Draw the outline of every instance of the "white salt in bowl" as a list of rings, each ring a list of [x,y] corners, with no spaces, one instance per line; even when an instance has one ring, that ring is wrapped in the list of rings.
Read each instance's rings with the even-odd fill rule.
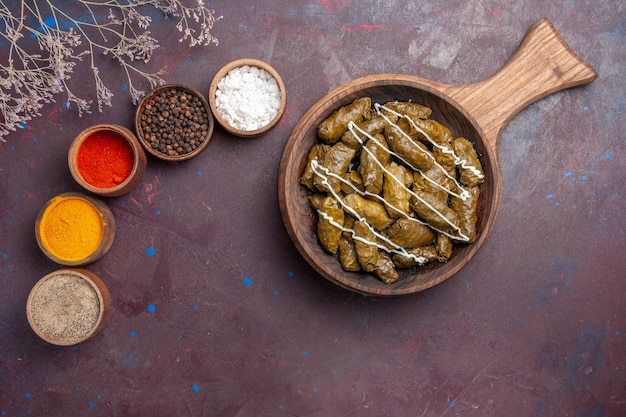
[[[275,126],[281,118],[286,105],[286,92],[283,80],[275,69],[265,62],[255,59],[245,58],[230,62],[217,72],[210,85],[208,99],[211,110],[218,123],[228,132],[239,137],[257,137],[267,132]]]

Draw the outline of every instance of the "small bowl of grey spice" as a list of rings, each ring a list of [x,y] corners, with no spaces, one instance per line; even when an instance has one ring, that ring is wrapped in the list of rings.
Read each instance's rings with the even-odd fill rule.
[[[243,58],[229,63],[220,69],[214,77],[210,85],[208,97],[210,106],[213,114],[218,123],[228,132],[239,137],[257,137],[267,132],[275,126],[281,118],[286,105],[286,92],[284,83],[278,72],[271,66],[263,61],[250,58]]]

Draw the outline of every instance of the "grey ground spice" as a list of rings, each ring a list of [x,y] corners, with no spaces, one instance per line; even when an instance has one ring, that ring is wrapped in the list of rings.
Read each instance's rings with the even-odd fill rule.
[[[71,274],[60,274],[48,279],[36,290],[31,299],[31,316],[36,326],[45,334],[51,338],[68,342],[77,341],[88,334],[96,325],[100,309],[100,305],[97,293],[89,283],[79,276]]]

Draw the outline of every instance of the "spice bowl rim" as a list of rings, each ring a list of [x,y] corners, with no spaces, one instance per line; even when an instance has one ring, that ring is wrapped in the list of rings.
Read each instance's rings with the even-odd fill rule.
[[[286,107],[286,101],[287,101],[285,84],[282,78],[276,69],[266,62],[255,58],[241,58],[230,62],[223,66],[214,76],[210,84],[208,95],[208,100],[215,118],[218,123],[228,132],[236,136],[244,138],[252,138],[260,136],[273,128],[278,123],[282,116]],[[215,99],[218,83],[233,69],[247,66],[253,66],[266,71],[275,79],[279,87],[281,98],[281,104],[275,117],[266,125],[260,128],[253,130],[244,130],[236,128],[223,119],[217,110]]]
[[[136,135],[129,129],[123,126],[115,124],[105,123],[91,126],[81,131],[73,140],[68,152],[68,165],[72,176],[77,183],[86,190],[104,197],[114,197],[123,195],[131,191],[141,181],[146,170],[147,162],[146,155]],[[77,159],[80,148],[90,135],[99,131],[111,131],[115,132],[124,138],[130,146],[133,153],[133,166],[130,173],[124,181],[114,187],[106,188],[98,187],[86,181],[83,177],[78,167]]]
[[[41,208],[37,216],[35,223],[35,235],[36,241],[40,249],[49,259],[58,264],[68,267],[75,267],[87,265],[103,257],[109,250],[112,245],[115,235],[115,219],[113,214],[107,204],[103,201],[80,192],[64,192],[56,195],[46,201]],[[41,235],[41,223],[47,210],[50,209],[55,201],[61,198],[76,198],[84,200],[93,206],[101,216],[103,225],[102,236],[98,246],[94,251],[85,257],[77,260],[68,260],[59,257],[47,248],[43,242]]]
[[[146,152],[162,160],[174,162],[187,160],[196,156],[206,149],[212,137],[215,122],[213,113],[206,97],[197,90],[186,85],[175,83],[169,83],[157,87],[148,92],[137,105],[135,113],[135,127],[136,135]],[[145,137],[141,128],[141,116],[146,103],[153,96],[161,91],[170,89],[180,89],[192,94],[199,98],[203,105],[207,113],[207,120],[208,124],[207,137],[196,149],[188,153],[176,156],[167,155],[152,148]]]
[[[110,306],[110,294],[108,288],[104,283],[97,275],[90,271],[82,268],[60,268],[45,275],[37,281],[30,291],[26,303],[26,313],[29,324],[32,329],[40,338],[49,343],[60,346],[69,346],[76,345],[94,337],[103,327],[108,317]],[[95,292],[98,298],[99,304],[99,308],[98,317],[95,324],[89,332],[83,336],[77,339],[67,340],[55,338],[47,334],[37,326],[32,315],[33,307],[33,298],[39,288],[47,281],[60,275],[73,275],[79,277],[88,283]]]

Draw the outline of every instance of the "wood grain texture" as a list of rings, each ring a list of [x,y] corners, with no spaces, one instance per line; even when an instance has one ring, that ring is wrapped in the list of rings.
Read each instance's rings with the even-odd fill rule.
[[[573,54],[560,38],[549,21],[544,19],[537,22],[531,29],[517,52],[501,70],[485,81],[466,85],[445,85],[410,75],[382,74],[362,77],[346,83],[324,96],[304,115],[294,129],[286,145],[280,165],[278,192],[281,212],[288,234],[303,257],[323,276],[335,284],[366,295],[395,296],[422,291],[449,279],[469,262],[486,239],[494,225],[499,209],[502,189],[500,164],[497,155],[498,138],[504,126],[519,110],[536,100],[558,90],[593,81],[596,72]],[[411,100],[432,108],[432,118],[447,126],[456,137],[463,136],[472,142],[478,153],[485,172],[485,181],[481,186],[481,198],[478,209],[477,240],[471,245],[456,245],[451,260],[445,263],[435,263],[422,267],[400,271],[401,278],[394,284],[385,284],[368,274],[344,271],[336,258],[322,250],[315,235],[316,215],[309,207],[309,192],[297,182],[305,166],[309,149],[317,140],[317,126],[336,109],[351,102],[357,98],[369,96],[374,104],[397,100]]]
[[[486,140],[497,150],[500,134],[508,122],[521,110],[530,104],[556,91],[589,83],[595,80],[597,76],[596,71],[571,51],[548,19],[541,19],[532,26],[518,50],[498,72],[484,81],[462,85],[438,85],[437,88],[454,99],[475,118],[484,131]]]

